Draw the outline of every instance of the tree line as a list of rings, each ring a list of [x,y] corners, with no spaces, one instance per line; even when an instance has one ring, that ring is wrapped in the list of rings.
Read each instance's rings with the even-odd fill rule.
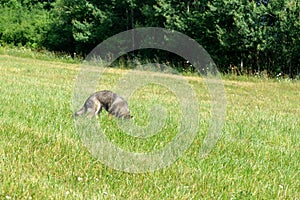
[[[215,0],[211,1],[203,0],[148,0],[144,1],[132,0],[0,0],[0,45],[10,44],[18,46],[25,46],[35,49],[46,49],[52,51],[85,55],[104,40],[120,32],[139,27],[161,27],[181,32],[194,39],[205,48],[212,57],[220,70],[225,73],[250,74],[258,74],[267,73],[272,76],[284,74],[294,78],[300,75],[300,2],[296,0]],[[174,55],[164,53],[156,56],[166,60],[174,60]],[[154,55],[141,52],[139,56],[146,59],[152,59]]]

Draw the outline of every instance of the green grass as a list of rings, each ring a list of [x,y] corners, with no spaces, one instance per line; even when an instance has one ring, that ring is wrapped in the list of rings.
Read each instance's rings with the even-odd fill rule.
[[[0,54],[3,55],[9,55],[24,58],[28,58],[39,59],[47,61],[58,61],[66,63],[74,63],[74,64],[82,62],[83,59],[81,55],[76,55],[75,53],[71,56],[72,55],[66,53],[52,52],[48,51],[44,49],[37,50],[33,50],[29,48],[23,47],[18,47],[10,45],[5,45],[3,46],[2,47],[0,43]]]
[[[225,79],[224,84],[227,97],[227,116],[222,135],[210,154],[203,159],[199,160],[199,151],[209,125],[210,109],[209,97],[204,80],[196,77],[185,77],[195,90],[199,101],[199,130],[195,139],[189,149],[172,166],[157,171],[138,174],[117,171],[104,165],[90,154],[89,149],[82,142],[76,130],[72,115],[73,111],[71,101],[74,84],[80,65],[52,60],[48,61],[10,55],[0,55],[0,199],[166,199],[300,199],[300,193],[300,133],[300,109],[299,105],[300,93],[300,82],[265,80],[242,80],[238,81]],[[148,152],[162,149],[176,135],[180,116],[179,103],[175,95],[166,88],[158,85],[147,85],[135,91],[129,101],[135,124],[145,127],[151,118],[148,109],[158,104],[164,105],[167,115],[165,126],[154,136],[144,139],[132,137],[125,134],[118,127],[115,119],[109,120],[105,112],[98,120],[108,138],[124,149],[137,152]],[[108,69],[98,89],[112,88],[128,70]]]

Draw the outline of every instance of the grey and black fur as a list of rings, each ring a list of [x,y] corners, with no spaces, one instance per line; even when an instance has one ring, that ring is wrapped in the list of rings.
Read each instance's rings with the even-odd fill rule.
[[[129,110],[127,102],[121,97],[117,95],[117,94],[107,90],[103,90],[94,93],[88,97],[83,106],[80,110],[74,113],[74,116],[80,116],[86,113],[87,113],[89,117],[98,117],[98,116],[101,112],[103,108],[111,115],[115,116],[115,117],[128,119],[132,117]]]

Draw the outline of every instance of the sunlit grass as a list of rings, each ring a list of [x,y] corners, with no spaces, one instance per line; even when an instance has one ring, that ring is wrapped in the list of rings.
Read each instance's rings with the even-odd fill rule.
[[[227,99],[227,115],[223,133],[217,144],[209,155],[203,159],[199,159],[199,151],[209,125],[210,115],[210,98],[203,78],[185,77],[195,90],[199,104],[199,128],[196,138],[188,150],[172,166],[154,172],[134,174],[114,170],[106,166],[91,155],[88,148],[82,143],[74,125],[71,101],[74,83],[80,64],[71,64],[55,61],[48,61],[4,55],[0,55],[0,181],[0,199],[26,199],[31,197],[35,199],[190,199],[296,199],[300,197],[299,187],[300,183],[299,163],[300,157],[300,109],[299,105],[300,93],[300,82],[279,82],[271,80],[224,80]],[[164,105],[167,114],[165,125],[157,135],[145,139],[132,137],[119,130],[116,119],[108,119],[107,113],[103,112],[99,120],[100,126],[104,128],[107,136],[119,146],[129,151],[142,152],[149,152],[161,149],[176,136],[180,112],[176,96],[165,87],[156,84],[143,87],[135,91],[129,99],[129,105],[136,125],[146,126],[151,116],[151,111],[157,104]],[[129,71],[109,68],[100,83],[98,89],[112,89],[121,77]]]

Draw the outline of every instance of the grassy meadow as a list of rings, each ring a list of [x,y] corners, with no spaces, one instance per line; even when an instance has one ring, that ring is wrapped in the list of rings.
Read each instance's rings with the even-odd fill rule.
[[[80,64],[76,63],[64,62],[58,59],[45,59],[8,55],[2,52],[0,58],[0,199],[300,199],[300,81],[255,79],[232,77],[223,79],[227,101],[227,113],[222,135],[208,156],[199,159],[199,151],[209,126],[210,114],[210,96],[207,91],[205,81],[199,77],[184,77],[194,89],[199,103],[199,129],[192,144],[175,163],[170,166],[153,172],[141,173],[129,173],[115,170],[103,164],[93,156],[77,134],[73,118],[72,97],[76,78]],[[179,102],[175,95],[163,86],[150,84],[136,90],[129,101],[129,106],[134,117],[134,123],[143,126],[152,118],[148,110],[158,104],[166,108],[166,117],[164,126],[154,136],[143,139],[124,134],[119,130],[115,119],[109,119],[105,112],[100,117],[99,122],[108,138],[120,147],[130,151],[145,152],[160,150],[176,136],[181,113],[178,109]],[[98,89],[112,89],[127,71],[119,69],[107,69]]]

